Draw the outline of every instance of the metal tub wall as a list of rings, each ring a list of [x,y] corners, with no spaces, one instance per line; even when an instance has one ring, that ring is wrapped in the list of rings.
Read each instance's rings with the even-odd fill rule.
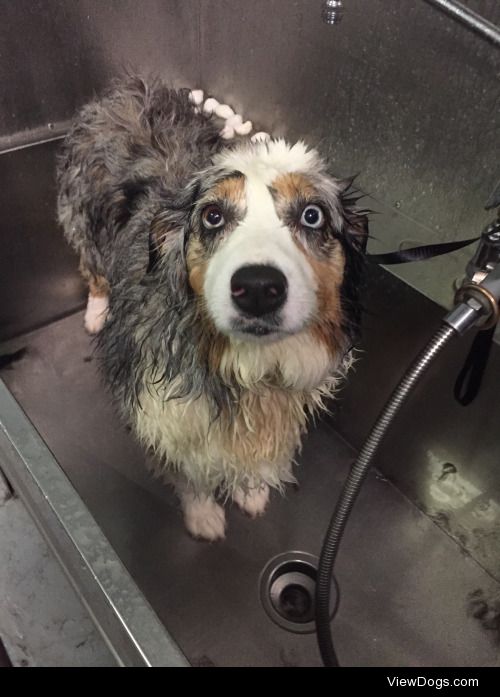
[[[0,4],[2,17],[0,79],[4,87],[0,102],[0,133],[6,146],[13,134],[42,128],[70,118],[76,109],[107,85],[110,80],[126,68],[162,74],[176,86],[189,84],[199,79],[199,51],[198,0],[103,0],[21,0],[14,2],[3,0]],[[51,136],[51,128],[45,134]]]
[[[482,209],[498,178],[499,80],[500,52],[483,39],[420,0],[348,0],[342,24],[331,28],[321,21],[321,0],[177,0],[107,1],[21,0],[15,3],[2,0],[2,16],[0,78],[4,87],[0,96],[0,150],[58,135],[75,110],[127,67],[146,73],[158,73],[175,85],[199,87],[231,103],[264,130],[313,143],[332,159],[333,169],[340,177],[360,173],[358,185],[375,199],[367,204],[380,213],[372,222],[373,248],[391,247],[397,244],[466,237],[479,231],[489,218]],[[52,302],[55,316],[76,306],[78,292],[70,286],[67,253],[56,249],[58,238],[51,232],[51,241],[37,249],[38,264],[29,268],[33,280],[51,265],[65,277],[66,295],[54,302],[52,290],[45,283],[44,298],[24,284],[23,269],[19,277],[20,293],[30,308],[29,318],[13,323],[3,333],[11,335],[49,319]],[[466,252],[434,263],[434,267],[411,265],[397,270],[397,274],[443,305],[450,302],[452,281],[462,273]],[[21,193],[35,182],[18,182],[17,217],[3,219],[0,230],[5,249],[17,246],[25,211]],[[500,24],[500,5],[494,0],[478,0],[468,4],[491,21]],[[15,158],[0,164],[1,189],[16,185]],[[11,254],[0,257],[0,279],[11,269]],[[0,290],[15,288],[15,279],[2,280]],[[0,325],[6,321],[7,302],[0,313]],[[36,166],[29,165],[32,178],[37,178]],[[48,223],[53,231],[54,217],[48,214]]]

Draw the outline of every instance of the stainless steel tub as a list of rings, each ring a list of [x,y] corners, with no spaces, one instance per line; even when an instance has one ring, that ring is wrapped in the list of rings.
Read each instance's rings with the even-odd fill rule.
[[[299,488],[290,488],[285,499],[274,494],[269,513],[255,522],[230,509],[227,541],[211,545],[194,541],[186,534],[175,498],[170,490],[146,474],[144,454],[117,419],[99,379],[90,341],[82,329],[82,315],[77,313],[10,342],[10,350],[27,349],[25,355],[2,373],[10,393],[2,386],[0,396],[2,466],[51,543],[121,664],[182,664],[183,659],[162,628],[161,622],[192,665],[320,665],[314,636],[289,633],[272,624],[259,599],[259,574],[272,556],[294,549],[317,554],[334,501],[354,452],[328,421],[317,425],[306,440],[298,469]],[[486,571],[383,476],[372,472],[349,527],[337,569],[342,599],[334,630],[343,665],[493,665],[497,652],[491,637],[467,611],[469,595],[478,589],[492,595],[497,585]],[[29,417],[39,435],[18,408],[12,394]]]

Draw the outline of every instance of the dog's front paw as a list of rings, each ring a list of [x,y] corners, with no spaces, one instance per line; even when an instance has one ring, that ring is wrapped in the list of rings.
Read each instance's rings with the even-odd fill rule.
[[[183,505],[184,519],[187,530],[195,537],[211,541],[224,538],[226,525],[224,509],[211,497],[203,496],[190,496],[183,499]]]
[[[270,494],[269,486],[265,483],[262,483],[254,488],[249,488],[245,490],[239,486],[233,493],[233,499],[242,511],[246,513],[253,518],[260,516],[264,513],[269,502]]]

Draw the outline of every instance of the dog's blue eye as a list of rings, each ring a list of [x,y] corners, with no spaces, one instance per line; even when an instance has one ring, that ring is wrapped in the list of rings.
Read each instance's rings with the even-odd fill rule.
[[[202,222],[205,228],[210,229],[214,229],[219,228],[223,226],[225,222],[223,214],[220,208],[216,205],[209,205],[203,210],[202,215]]]
[[[320,228],[323,224],[325,219],[324,214],[322,210],[319,206],[315,205],[309,205],[303,210],[300,222],[304,226],[312,228]]]

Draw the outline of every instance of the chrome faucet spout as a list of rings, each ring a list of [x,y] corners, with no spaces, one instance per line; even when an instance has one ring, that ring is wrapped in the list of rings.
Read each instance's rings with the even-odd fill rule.
[[[342,0],[324,0],[322,14],[323,21],[327,24],[331,25],[335,25],[339,23],[342,19],[344,12],[343,4]]]

